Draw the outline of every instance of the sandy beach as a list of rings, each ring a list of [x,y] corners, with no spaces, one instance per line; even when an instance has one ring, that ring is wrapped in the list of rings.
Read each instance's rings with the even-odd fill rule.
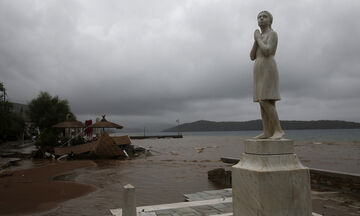
[[[77,197],[82,196],[90,192],[95,190],[95,186],[66,181],[52,180],[57,176],[65,174],[73,171],[77,169],[96,165],[91,161],[67,161],[30,169],[11,171],[6,171],[1,173],[0,180],[0,215],[13,215],[33,213],[44,211],[54,208],[61,202]]]

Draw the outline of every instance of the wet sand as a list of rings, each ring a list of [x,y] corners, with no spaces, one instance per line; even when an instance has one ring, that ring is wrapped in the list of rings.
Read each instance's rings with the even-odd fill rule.
[[[72,182],[58,181],[52,179],[55,177],[70,172],[76,169],[87,167],[96,165],[91,161],[72,161],[68,162],[58,162],[54,164],[44,166],[30,169],[13,171],[6,171],[1,173],[0,182],[0,215],[13,215],[35,213],[45,211],[54,208],[60,203],[67,200],[84,195],[95,190],[94,186]]]

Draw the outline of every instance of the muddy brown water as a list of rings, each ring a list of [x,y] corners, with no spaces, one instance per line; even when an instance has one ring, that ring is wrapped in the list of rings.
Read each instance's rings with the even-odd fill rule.
[[[83,196],[60,203],[56,208],[37,215],[110,215],[109,209],[122,207],[122,187],[129,183],[136,187],[137,206],[185,201],[182,194],[223,188],[207,180],[207,171],[220,167],[230,169],[230,165],[225,164],[220,161],[220,157],[239,157],[243,149],[242,138],[235,136],[186,136],[182,139],[166,139],[134,140],[133,144],[151,149],[153,156],[122,161],[118,160],[94,160],[97,166],[76,170],[70,174],[58,176],[56,180],[74,181],[95,186],[96,190]],[[314,168],[333,170],[356,173],[360,173],[360,143],[307,143],[303,143],[295,143],[296,152],[304,165]],[[34,166],[41,166],[39,160]],[[31,166],[31,162],[26,162],[27,166]],[[21,215],[21,211],[16,213]]]

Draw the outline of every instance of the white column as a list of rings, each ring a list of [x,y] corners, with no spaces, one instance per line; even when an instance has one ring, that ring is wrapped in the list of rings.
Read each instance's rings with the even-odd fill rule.
[[[124,202],[122,214],[124,216],[135,216],[137,215],[136,210],[136,200],[135,191],[135,187],[130,184],[128,184],[124,186],[124,194],[123,192],[124,197],[123,198]]]

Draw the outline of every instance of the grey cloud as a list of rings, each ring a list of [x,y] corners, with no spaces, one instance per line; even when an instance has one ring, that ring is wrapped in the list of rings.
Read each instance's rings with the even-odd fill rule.
[[[353,107],[359,104],[350,101],[359,101],[360,66],[358,62],[360,27],[354,23],[359,5],[358,1],[279,1],[175,1],[139,1],[104,2],[60,1],[32,2],[0,1],[0,63],[1,79],[7,88],[10,100],[25,103],[33,98],[42,90],[48,91],[52,94],[68,99],[74,112],[83,118],[107,113],[114,118],[133,125],[147,121],[172,122],[179,117],[185,121],[201,119],[218,120],[247,120],[260,118],[256,104],[252,103],[252,64],[249,54],[253,39],[253,33],[256,28],[256,14],[265,8],[274,14],[273,28],[279,33],[279,44],[276,57],[280,73],[280,86],[282,99],[279,103],[280,116],[289,119],[343,119],[360,121]],[[338,105],[342,103],[347,114],[338,112]],[[320,113],[317,109],[327,110]]]

